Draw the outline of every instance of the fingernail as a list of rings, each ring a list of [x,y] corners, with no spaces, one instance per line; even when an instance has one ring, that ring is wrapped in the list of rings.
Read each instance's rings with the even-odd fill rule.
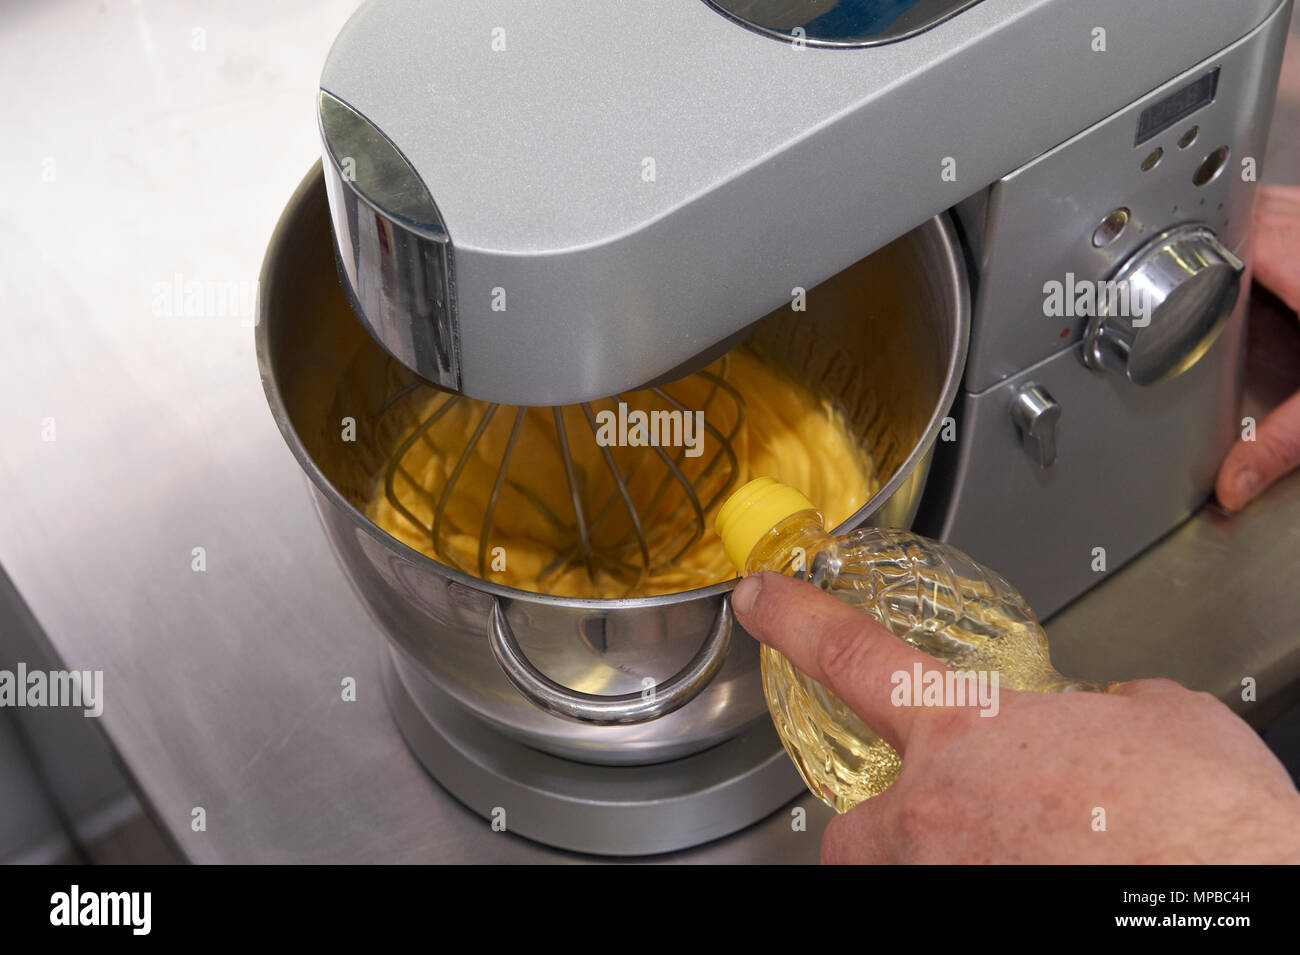
[[[1233,486],[1239,502],[1238,507],[1243,506],[1257,495],[1260,489],[1260,478],[1258,472],[1252,469],[1245,469],[1237,477]]]
[[[743,578],[733,591],[731,599],[733,610],[738,614],[743,615],[747,614],[754,604],[761,588],[761,579],[759,575]]]

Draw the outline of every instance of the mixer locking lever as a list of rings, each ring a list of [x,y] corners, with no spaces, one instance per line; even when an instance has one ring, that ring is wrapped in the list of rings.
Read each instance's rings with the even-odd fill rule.
[[[1044,469],[1052,466],[1056,456],[1056,428],[1061,412],[1060,406],[1043,387],[1031,381],[1016,392],[1011,408],[1011,417],[1020,431],[1030,453]]]

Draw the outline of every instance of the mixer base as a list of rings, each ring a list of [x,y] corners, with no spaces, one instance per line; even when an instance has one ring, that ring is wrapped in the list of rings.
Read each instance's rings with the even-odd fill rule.
[[[495,826],[554,847],[593,854],[623,856],[656,854],[692,847],[738,831],[772,813],[805,790],[771,725],[766,724],[697,755],[650,766],[601,766],[575,762],[534,750],[499,733],[469,714],[406,662],[400,651],[386,645],[382,652],[383,679],[390,709],[410,749],[437,781],[462,803]]]

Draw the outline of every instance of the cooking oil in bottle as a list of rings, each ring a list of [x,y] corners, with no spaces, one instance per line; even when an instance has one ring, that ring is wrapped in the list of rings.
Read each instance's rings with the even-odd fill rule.
[[[743,575],[771,570],[804,579],[868,614],[903,640],[960,672],[997,673],[997,687],[1044,692],[1097,691],[1097,685],[1065,678],[1051,666],[1047,637],[1023,597],[1004,579],[951,546],[905,531],[868,527],[835,538],[824,529],[821,515],[800,492],[769,478],[758,478],[734,492],[718,513],[716,527],[729,557]],[[765,646],[762,651],[762,676],[769,710],[785,747],[811,791],[840,813],[888,788],[901,770],[900,756],[829,690],[798,671],[783,655]]]

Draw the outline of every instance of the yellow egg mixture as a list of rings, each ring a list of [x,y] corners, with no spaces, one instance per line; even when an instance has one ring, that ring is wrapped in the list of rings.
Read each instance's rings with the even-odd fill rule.
[[[829,529],[853,514],[879,487],[873,463],[829,397],[744,345],[701,372],[662,387],[670,402],[646,389],[582,406],[517,408],[433,393],[416,412],[420,421],[433,420],[405,450],[389,487],[382,478],[368,509],[370,520],[393,536],[430,557],[499,584],[559,596],[602,598],[658,595],[712,585],[735,576],[712,523],[729,492],[758,476],[772,477],[799,490],[818,505]],[[618,429],[620,400],[623,423],[638,412],[664,425],[650,433],[660,446],[647,445],[645,429]],[[590,544],[585,552],[575,516],[575,486]],[[612,475],[611,465],[624,480],[626,500]],[[560,451],[561,439],[569,449],[571,468]]]

